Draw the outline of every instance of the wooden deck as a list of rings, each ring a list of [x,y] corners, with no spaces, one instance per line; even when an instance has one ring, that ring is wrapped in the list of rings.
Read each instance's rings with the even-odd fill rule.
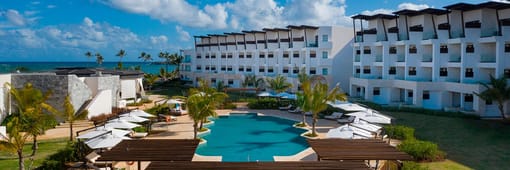
[[[399,151],[394,147],[388,144],[381,140],[375,139],[360,139],[356,140],[350,139],[317,139],[313,140],[308,140],[309,144],[318,156],[318,161],[325,160],[402,160],[414,160],[411,156],[403,152]]]
[[[236,170],[240,169],[247,170],[369,170],[368,166],[362,161],[343,161],[345,162],[333,161],[313,162],[307,161],[309,162],[153,162],[148,166],[146,170],[180,169],[193,170],[215,170],[219,169],[224,170]]]
[[[180,139],[155,139],[145,140],[124,140],[110,150],[100,155],[102,156],[96,161],[191,161],[195,153],[195,151],[199,143],[199,140]]]

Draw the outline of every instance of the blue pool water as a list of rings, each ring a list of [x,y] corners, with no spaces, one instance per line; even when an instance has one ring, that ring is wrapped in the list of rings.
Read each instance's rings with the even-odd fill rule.
[[[254,113],[248,114],[232,114],[229,116],[222,116],[212,119],[215,122],[208,127],[212,132],[201,136],[208,142],[199,146],[196,151],[197,154],[207,156],[222,156],[222,161],[227,162],[243,162],[266,161],[274,161],[273,156],[288,156],[296,154],[302,151],[308,147],[306,140],[300,136],[305,130],[292,127],[295,121],[269,116],[258,116]]]

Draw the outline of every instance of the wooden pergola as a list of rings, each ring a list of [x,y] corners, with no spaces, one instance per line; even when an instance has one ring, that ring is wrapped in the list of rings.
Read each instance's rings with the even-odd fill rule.
[[[380,160],[397,161],[414,160],[411,156],[406,153],[400,151],[381,140],[377,139],[355,139],[357,140],[349,139],[316,139],[314,140],[308,140],[309,145],[315,151],[317,155],[318,161],[325,160],[348,160],[376,160],[377,162]]]
[[[247,170],[369,170],[368,166],[362,161],[346,161],[342,162],[334,161],[336,162],[331,161],[315,162],[308,161],[306,162],[151,162],[149,166],[145,169],[148,170],[179,169],[194,170],[215,170],[219,169],[224,170],[236,170],[240,169]]]
[[[138,161],[138,167],[140,170],[140,161],[183,161],[190,162],[193,158],[196,149],[199,143],[199,140],[180,139],[151,139],[145,140],[124,140],[110,150],[103,153],[96,161]]]

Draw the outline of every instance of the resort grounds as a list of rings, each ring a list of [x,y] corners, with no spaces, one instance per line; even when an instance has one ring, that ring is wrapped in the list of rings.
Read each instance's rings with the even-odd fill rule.
[[[404,125],[412,127],[416,129],[415,134],[417,138],[434,142],[438,144],[440,148],[447,153],[447,160],[442,162],[426,163],[420,163],[430,169],[499,169],[510,166],[510,144],[510,128],[509,124],[495,120],[483,120],[426,115],[422,114],[398,112],[381,112],[395,118],[396,125]],[[189,139],[193,138],[192,120],[186,115],[177,116],[177,120],[168,122],[158,122],[153,125],[154,134],[147,136],[146,139]],[[47,131],[41,138],[40,149],[32,167],[37,167],[45,157],[54,153],[59,149],[65,147],[67,138],[69,133],[68,128],[58,128]],[[292,114],[285,111],[273,110],[250,110],[242,103],[238,103],[238,108],[233,110],[217,110],[218,115],[225,115],[231,112],[254,112],[269,116],[275,116],[298,121],[302,121],[302,115],[298,114]],[[316,157],[311,149],[307,149],[295,155],[288,157],[277,157],[275,161],[281,160],[290,161],[315,161]],[[1,169],[16,169],[17,165],[17,157],[0,150],[0,165]],[[323,119],[319,119],[317,129],[320,138],[324,138],[328,130],[340,126],[334,121]],[[194,161],[219,161],[219,157],[206,157],[195,155]],[[154,101],[163,99],[163,96],[155,95],[151,95],[150,99]],[[85,128],[92,125],[83,123],[83,125],[76,128],[77,130]],[[140,109],[149,108],[154,104],[148,104],[140,107]],[[312,118],[307,116],[307,123],[311,124]],[[27,164],[31,162],[27,158]],[[26,151],[29,151],[29,144]]]

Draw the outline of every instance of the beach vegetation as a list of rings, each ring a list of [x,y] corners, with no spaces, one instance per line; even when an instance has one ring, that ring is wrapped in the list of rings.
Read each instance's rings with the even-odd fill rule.
[[[386,134],[391,138],[395,139],[404,140],[415,139],[414,135],[415,129],[411,127],[400,125],[386,125],[385,127],[384,125],[385,134]]]
[[[120,49],[118,53],[117,52],[116,56],[119,57],[119,61],[117,65],[116,69],[121,70],[123,69],[123,65],[122,61],[123,57],[127,55],[128,54],[124,51],[126,50]]]
[[[254,75],[246,75],[244,78],[243,82],[241,83],[242,87],[246,88],[247,87],[251,87],[255,88],[255,92],[258,93],[258,91],[265,88],[265,80],[262,78],[258,78]]]
[[[88,112],[89,111],[85,110],[80,111],[82,112],[76,113],[74,107],[71,102],[70,96],[68,94],[65,98],[63,106],[64,110],[59,112],[58,115],[64,119],[65,121],[69,123],[69,140],[72,141],[73,141],[73,126],[75,121],[78,120],[85,119],[87,116]]]
[[[104,61],[104,57],[98,52],[96,54],[95,52],[96,62],[100,67],[102,65]]]
[[[159,78],[157,75],[153,74],[145,74],[143,79],[144,83],[143,84],[147,87],[144,87],[150,91],[151,90],[153,86]]]
[[[199,88],[191,88],[188,93],[189,95],[186,101],[186,105],[188,109],[188,115],[193,121],[194,135],[194,139],[197,139],[197,133],[199,129],[203,128],[203,124],[209,116],[216,117],[217,115],[216,110],[224,101],[229,96],[225,93],[221,92],[217,92],[215,88],[211,88],[209,84],[204,80],[199,80]]]
[[[271,89],[275,92],[277,93],[281,93],[286,91],[291,88],[292,88],[292,84],[291,83],[287,81],[287,78],[281,75],[278,75],[274,78],[268,78],[266,79],[267,85],[267,87]]]
[[[508,86],[507,79],[504,75],[500,78],[496,78],[491,75],[489,75],[491,80],[487,83],[479,83],[486,88],[486,90],[480,93],[473,93],[482,99],[489,102],[496,101],[498,106],[498,109],[503,119],[507,120],[506,114],[504,112],[504,107],[507,101],[510,100],[510,86]]]

